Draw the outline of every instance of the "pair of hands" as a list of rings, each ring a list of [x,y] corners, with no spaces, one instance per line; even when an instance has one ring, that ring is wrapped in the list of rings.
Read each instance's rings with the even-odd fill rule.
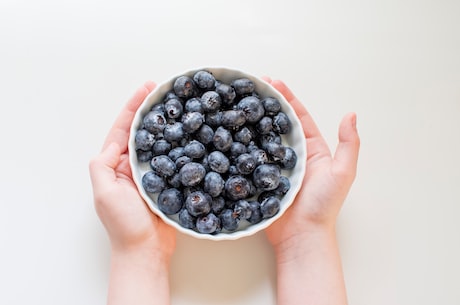
[[[118,116],[105,141],[101,153],[90,161],[90,173],[93,189],[95,208],[107,232],[114,252],[153,251],[158,254],[167,262],[175,250],[175,230],[151,212],[138,192],[133,180],[128,160],[128,141],[130,126],[136,111],[144,99],[155,87],[154,82],[148,82],[138,89]],[[264,78],[268,82],[282,94],[294,108],[302,124],[307,144],[307,168],[302,187],[293,204],[282,217],[266,229],[267,238],[277,251],[287,244],[295,245],[297,239],[301,239],[310,232],[320,230],[330,231],[334,230],[337,216],[355,177],[360,143],[356,128],[356,115],[352,113],[345,115],[339,127],[339,143],[333,155],[308,111],[285,84],[281,81]]]

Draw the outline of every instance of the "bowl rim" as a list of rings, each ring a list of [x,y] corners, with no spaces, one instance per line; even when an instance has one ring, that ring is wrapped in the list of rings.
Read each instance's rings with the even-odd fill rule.
[[[243,229],[230,232],[222,232],[215,234],[204,234],[183,227],[170,216],[166,215],[158,209],[155,202],[147,193],[142,186],[141,177],[134,141],[136,132],[141,125],[143,116],[156,104],[162,101],[164,96],[167,92],[171,91],[174,80],[180,76],[185,75],[192,76],[196,71],[205,70],[211,72],[218,79],[223,79],[218,75],[223,75],[232,74],[231,79],[242,77],[246,77],[253,81],[256,87],[257,92],[261,91],[270,93],[261,96],[272,96],[276,98],[281,102],[283,109],[290,119],[292,124],[292,131],[302,127],[300,120],[296,114],[294,109],[284,96],[269,83],[263,79],[238,69],[226,67],[207,66],[205,67],[198,67],[174,74],[173,76],[158,84],[145,98],[139,106],[134,115],[130,128],[128,144],[129,163],[131,170],[133,180],[141,196],[151,211],[158,216],[167,224],[172,226],[178,231],[184,234],[195,238],[214,241],[233,240],[250,236],[265,229],[282,216],[285,212],[292,204],[301,188],[306,169],[306,160],[307,152],[306,141],[302,130],[302,135],[295,138],[296,147],[300,147],[301,151],[296,151],[298,157],[295,169],[297,180],[296,184],[291,183],[291,187],[287,193],[283,196],[281,208],[277,214],[256,224],[250,225]]]

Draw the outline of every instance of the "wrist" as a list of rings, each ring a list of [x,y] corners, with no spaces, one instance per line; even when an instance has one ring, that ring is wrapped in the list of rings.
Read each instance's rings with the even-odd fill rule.
[[[118,247],[112,246],[111,253],[112,260],[114,263],[129,264],[137,265],[147,267],[151,266],[169,268],[169,266],[172,254],[167,253],[158,248],[152,247]]]

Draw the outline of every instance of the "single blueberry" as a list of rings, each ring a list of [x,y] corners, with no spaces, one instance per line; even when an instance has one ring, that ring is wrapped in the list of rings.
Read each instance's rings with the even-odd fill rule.
[[[260,134],[258,138],[258,142],[259,142],[261,148],[265,149],[267,144],[267,143],[271,143],[282,144],[282,140],[280,136],[280,135],[273,131],[268,132],[270,133],[264,134]]]
[[[185,112],[197,112],[204,113],[203,106],[202,108],[202,103],[201,99],[197,97],[192,97],[194,98],[188,99],[185,103]]]
[[[177,189],[181,187],[182,186],[180,178],[180,174],[177,172],[171,176],[166,178],[167,182],[170,187],[177,188]]]
[[[181,98],[189,98],[193,96],[195,94],[196,90],[196,85],[192,79],[190,77],[183,75],[184,76],[180,76],[174,81],[173,88],[176,95]]]
[[[221,83],[220,83],[216,85],[216,87],[215,91],[221,96],[222,100],[222,101],[225,105],[229,105],[233,104],[234,101],[236,96],[236,93],[234,88],[227,84]]]
[[[264,200],[260,205],[260,210],[263,218],[270,218],[277,214],[279,212],[280,208],[280,200],[279,198],[272,196],[274,197],[269,197]]]
[[[235,164],[240,174],[247,175],[253,172],[256,167],[256,161],[252,156],[251,154],[247,153],[243,153],[237,157]]]
[[[283,195],[287,193],[289,190],[291,186],[289,178],[285,176],[281,176],[279,181],[279,185],[274,191],[275,193],[279,195]]]
[[[294,150],[290,147],[285,147],[285,152],[284,159],[283,157],[280,161],[281,167],[283,169],[292,169],[295,167],[297,160],[297,156]]]
[[[231,200],[236,200],[245,199],[249,197],[251,190],[251,186],[248,180],[242,176],[238,175],[233,175],[235,176],[231,176],[226,180],[225,185],[225,195]]]
[[[164,107],[164,103],[158,103],[154,105],[153,105],[151,109],[151,111],[156,112],[158,112],[163,114],[165,109]]]
[[[214,76],[209,72],[204,70],[200,70],[193,75],[193,79],[196,84],[200,89],[209,90],[214,89],[216,80]]]
[[[135,145],[136,149],[141,149],[139,150],[147,151],[151,150],[153,145],[155,141],[155,136],[149,132],[145,129],[140,129],[136,131],[135,138]]]
[[[220,231],[220,229],[221,225],[220,220],[217,216],[212,213],[208,213],[210,214],[204,216],[198,217],[197,221],[196,222],[196,228],[199,233],[206,234],[212,234],[217,232],[215,231]]]
[[[157,175],[154,171],[148,171],[143,175],[142,180],[142,185],[145,190],[149,193],[158,193],[162,191],[166,186],[166,185],[163,178]]]
[[[250,218],[252,213],[252,210],[249,204],[249,202],[243,199],[235,202],[235,204],[233,208],[234,213],[241,219],[245,219],[246,220]]]
[[[186,164],[191,162],[193,160],[189,157],[184,155],[179,157],[175,160],[176,170],[178,170],[178,171]]]
[[[261,119],[256,125],[256,129],[258,133],[263,134],[269,134],[273,129],[273,120],[272,118],[268,116],[265,116],[261,118]]]
[[[231,132],[227,129],[221,126],[216,129],[216,130],[213,137],[213,143],[215,148],[220,151],[224,152],[228,151],[231,147],[233,141]]]
[[[286,147],[281,144],[270,142],[265,145],[265,149],[272,160],[276,162],[283,160],[285,160],[286,156]],[[286,163],[290,161],[286,160]],[[287,165],[289,166],[289,164],[286,164]]]
[[[231,146],[229,155],[232,160],[236,160],[241,154],[247,153],[247,148],[243,143],[234,141]]]
[[[242,143],[247,146],[254,137],[254,133],[249,127],[245,126],[243,127],[234,133],[234,140]]]
[[[185,164],[184,164],[179,171],[182,185],[187,186],[194,186],[199,184],[203,179],[206,173],[206,171],[204,167],[200,163],[194,162],[190,162]]]
[[[152,148],[152,151],[154,156],[163,155],[167,155],[172,148],[172,147],[171,143],[164,139],[160,139],[155,142]]]
[[[280,168],[276,165],[272,164],[261,164],[254,169],[253,176],[253,183],[259,190],[264,191],[273,190],[278,187],[281,174]]]
[[[207,91],[201,96],[202,106],[203,110],[206,112],[214,112],[220,109],[222,101],[220,96],[217,92],[213,91]]]
[[[211,210],[211,206],[212,198],[207,194],[201,191],[195,191],[187,195],[187,196],[185,200],[185,206],[188,211],[191,215],[196,217],[199,216],[208,214]]]
[[[210,168],[210,169],[218,173],[222,174],[227,172],[230,166],[230,160],[222,152],[218,151],[214,151],[208,154],[207,161]]]
[[[181,140],[184,136],[183,124],[180,122],[175,122],[172,124],[167,124],[164,129],[163,133],[164,139],[171,143],[176,142]]]
[[[249,201],[249,205],[251,210],[251,215],[247,220],[249,223],[254,224],[259,223],[263,218],[262,214],[260,210],[260,203],[257,201]]]
[[[221,175],[218,173],[213,171],[209,171],[206,175],[204,179],[203,190],[210,195],[210,196],[215,197],[219,196],[222,192],[224,188],[224,184],[225,182]]]
[[[221,220],[221,224],[223,229],[231,232],[236,230],[238,228],[240,219],[239,218],[237,214],[231,209],[226,209],[222,211],[222,212],[219,216]]]
[[[200,128],[204,121],[204,117],[202,113],[198,112],[188,112],[183,115],[181,121],[182,119],[183,128],[184,132],[188,133],[192,133],[196,131]]]
[[[265,112],[264,108],[261,102],[257,97],[253,96],[249,96],[242,99],[238,102],[237,107],[240,110],[244,111],[246,118],[247,122],[250,123],[256,123],[264,116]]]
[[[144,116],[143,121],[144,128],[148,131],[153,134],[157,134],[160,132],[162,132],[166,125],[166,119],[162,113],[160,112],[154,111],[150,111]]]
[[[214,134],[214,130],[208,125],[207,124],[203,124],[200,128],[195,134],[195,138],[202,143],[206,145],[212,142]]]
[[[192,159],[198,159],[204,156],[206,152],[206,147],[200,142],[196,140],[191,140],[184,148],[184,154]]]
[[[221,213],[225,206],[225,199],[221,196],[216,197],[212,198],[211,207],[211,211],[215,214],[217,215]]]
[[[171,176],[175,173],[176,169],[175,163],[167,156],[165,155],[160,155],[152,158],[150,165],[154,172],[161,177],[167,177]]]
[[[233,129],[235,129],[245,124],[246,122],[246,115],[244,111],[240,110],[227,110],[222,112],[222,116],[221,121],[222,126],[227,127]]]
[[[184,203],[182,193],[178,190],[174,188],[170,188],[162,191],[158,196],[157,205],[158,203],[158,208],[164,213],[168,215],[172,215],[178,213],[182,208]]]
[[[256,163],[256,165],[259,165],[264,164],[269,162],[269,158],[267,152],[264,150],[258,148],[251,151],[250,152],[251,156],[255,159]]]
[[[180,157],[184,156],[184,147],[180,146],[178,146],[170,150],[169,154],[168,152],[168,157],[173,161],[175,161]]]
[[[153,152],[151,151],[145,151],[138,149],[136,152],[137,158],[139,162],[150,162],[153,156]]]
[[[273,129],[280,134],[286,134],[290,132],[291,126],[291,122],[288,116],[283,112],[279,112],[278,114],[273,117]]]
[[[222,125],[221,123],[222,121],[222,111],[214,111],[216,112],[206,113],[205,118],[205,123],[210,126],[213,127],[218,127]]]
[[[231,86],[234,88],[237,95],[242,96],[248,95],[253,93],[255,89],[255,85],[250,79],[246,78],[239,78],[237,79],[236,79],[231,82]]]
[[[277,99],[273,97],[267,97],[263,99],[262,98],[261,102],[265,110],[265,113],[272,116],[277,114],[281,109],[281,105],[278,99]]]
[[[181,210],[178,215],[178,223],[183,227],[189,229],[193,229],[195,228],[196,218],[189,213],[187,209],[186,210],[185,208]]]

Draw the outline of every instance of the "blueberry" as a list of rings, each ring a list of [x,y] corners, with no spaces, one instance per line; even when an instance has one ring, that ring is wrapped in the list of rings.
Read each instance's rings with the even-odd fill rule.
[[[165,114],[170,118],[175,119],[179,117],[183,114],[183,107],[182,102],[178,99],[171,99],[166,102],[165,103]]]
[[[155,111],[150,111],[144,116],[143,120],[144,128],[148,131],[153,134],[157,134],[160,132],[162,132],[165,127],[166,123],[166,119],[162,113]]]
[[[256,187],[260,190],[264,191],[273,190],[278,187],[281,174],[280,168],[273,164],[263,164],[256,167],[253,173],[253,182]]]
[[[256,161],[252,156],[252,155],[248,153],[246,153],[239,155],[238,158],[237,157],[235,164],[240,174],[247,175],[253,172],[256,167]]]
[[[178,221],[181,226],[188,229],[193,229],[195,228],[196,218],[189,213],[187,209],[186,210],[185,208],[181,210],[178,215]]]
[[[157,202],[158,206],[159,209],[164,213],[168,215],[172,215],[177,213],[182,209],[183,205],[183,197],[180,191],[174,188],[170,188],[162,191],[158,196]]]
[[[218,173],[222,174],[227,172],[230,166],[230,160],[222,152],[218,151],[213,151],[208,155],[207,160],[210,169]]]
[[[260,210],[263,218],[270,218],[277,214],[279,212],[280,208],[280,202],[279,198],[273,196],[265,199],[260,205]]]
[[[295,167],[297,160],[297,156],[294,150],[290,147],[285,147],[285,153],[284,158],[281,159],[280,162],[282,169],[292,169]]]
[[[169,154],[168,152],[168,157],[173,161],[175,162],[178,158],[184,156],[184,147],[180,146],[179,146],[170,150]]]
[[[221,111],[217,111],[215,112],[207,113],[205,116],[205,123],[210,126],[213,127],[217,127],[221,126],[222,118],[222,113]]]
[[[269,162],[269,159],[266,151],[258,148],[251,151],[250,152],[251,156],[253,157],[256,163],[256,165],[259,165],[264,164]]]
[[[228,198],[232,200],[237,200],[244,199],[248,198],[251,192],[251,185],[249,181],[245,178],[244,177],[239,175],[234,175],[236,176],[231,176],[226,180],[225,185],[225,193]]]
[[[282,140],[280,136],[276,133],[272,131],[266,134],[262,134],[258,137],[258,141],[260,145],[261,148],[265,149],[267,144],[268,143],[272,143],[281,144],[282,142]]]
[[[198,217],[198,218],[196,222],[196,227],[197,231],[203,234],[209,234],[216,233],[216,231],[220,231],[221,224],[220,220],[217,216],[212,213],[208,213],[210,214],[204,216]]]
[[[247,220],[249,223],[254,224],[259,223],[263,218],[260,208],[260,203],[257,201],[249,201],[249,205],[251,210],[251,215]]]
[[[270,142],[265,145],[265,149],[269,155],[271,159],[275,161],[276,162],[283,160],[285,160],[286,156],[286,147],[280,144],[272,142]],[[288,163],[288,161],[285,162]]]
[[[220,96],[217,92],[213,91],[207,91],[201,96],[202,106],[203,110],[206,112],[214,112],[220,109],[222,101]]]
[[[183,124],[180,122],[174,122],[176,123],[166,125],[163,132],[164,139],[171,143],[174,142],[181,140],[184,136]]]
[[[273,126],[274,130],[280,134],[288,134],[291,128],[291,123],[289,117],[283,112],[279,112],[278,114],[273,117]]]
[[[179,157],[175,160],[176,170],[180,170],[184,165],[191,162],[193,160],[189,157],[184,155]]]
[[[210,196],[215,197],[219,196],[222,192],[224,188],[224,184],[225,182],[224,180],[219,173],[212,171],[211,171],[206,174],[204,181],[203,190],[210,195]]]
[[[197,72],[193,75],[193,79],[196,84],[200,89],[209,90],[214,89],[216,80],[214,76],[209,72],[207,71],[202,70]]]
[[[185,103],[185,112],[197,112],[204,113],[203,106],[202,108],[202,103],[201,99],[197,97],[192,97],[194,98],[188,99]]]
[[[189,98],[193,96],[195,94],[196,90],[196,86],[194,82],[190,77],[183,75],[184,76],[179,76],[175,81],[173,85],[173,88],[176,95],[181,98]]]
[[[266,198],[271,197],[277,197],[279,195],[276,190],[273,190],[269,191],[263,191],[259,193],[257,197],[257,201],[260,203],[264,201]]]
[[[200,163],[194,162],[189,162],[182,166],[179,172],[180,174],[181,181],[182,185],[187,186],[194,186],[199,184],[203,179],[206,173],[206,171],[204,167]]]
[[[246,220],[250,218],[252,213],[252,210],[249,204],[249,202],[243,199],[235,202],[235,204],[233,208],[234,213],[241,219],[245,219]]]
[[[200,128],[204,121],[204,117],[202,113],[198,112],[186,112],[182,117],[183,130],[187,133],[192,133],[196,131]]]
[[[219,215],[221,222],[222,228],[226,230],[231,232],[236,230],[238,228],[240,219],[239,218],[237,214],[231,209],[226,209],[222,211],[223,212]]]
[[[168,141],[164,139],[160,139],[155,142],[152,148],[152,151],[154,156],[163,155],[167,155],[172,148],[172,145]]]
[[[221,213],[225,206],[225,199],[221,196],[216,197],[212,198],[211,207],[211,211],[215,214],[217,215]]]
[[[235,89],[229,85],[222,83],[220,83],[216,85],[216,87],[215,91],[221,96],[222,100],[222,102],[226,105],[230,105],[234,102],[236,95]]]
[[[228,174],[232,176],[233,175],[238,175],[239,173],[238,169],[237,169],[236,165],[232,164],[232,166],[231,164],[228,170]]]
[[[272,116],[277,114],[281,109],[281,105],[278,99],[277,99],[273,97],[267,97],[263,99],[262,98],[261,102],[265,110],[265,113]]]
[[[215,148],[220,151],[224,152],[228,151],[231,147],[233,141],[231,132],[223,127],[221,126],[216,129],[216,130],[213,137],[213,143]]]
[[[264,108],[262,104],[258,98],[254,96],[249,96],[242,99],[238,102],[237,107],[240,110],[244,111],[246,118],[247,122],[251,123],[255,123],[257,122],[264,116],[265,112]]]
[[[273,120],[272,118],[268,116],[265,116],[261,118],[261,119],[256,125],[256,129],[258,133],[263,134],[269,134],[273,129]]]
[[[202,143],[206,145],[212,142],[213,141],[214,131],[209,125],[205,124],[203,124],[200,128],[195,134],[195,138]]]
[[[175,163],[167,156],[165,155],[160,155],[152,158],[150,165],[154,172],[161,177],[167,177],[171,176],[175,173],[176,169]]]
[[[199,216],[208,214],[211,210],[211,206],[212,198],[207,194],[201,191],[195,191],[189,194],[188,194],[185,200],[185,206],[188,211],[191,215],[196,217]]]
[[[204,156],[206,152],[206,149],[204,145],[200,142],[196,140],[191,140],[184,148],[184,154],[192,159],[196,159],[200,158]]]
[[[240,78],[236,79],[231,82],[231,86],[234,88],[237,95],[242,96],[248,95],[253,93],[255,89],[255,85],[254,84],[250,79],[246,78]]]
[[[182,186],[180,178],[180,174],[177,172],[171,176],[166,178],[167,182],[170,187],[176,188],[180,188]]]
[[[278,187],[274,190],[275,194],[282,195],[286,194],[289,190],[291,186],[289,178],[285,176],[281,176],[280,178]]]
[[[254,132],[249,128],[245,126],[243,127],[234,133],[234,140],[242,143],[247,146],[254,137]]]
[[[150,193],[158,193],[162,191],[166,186],[166,185],[162,177],[158,176],[155,172],[151,171],[147,171],[143,176],[142,179],[142,185],[145,190]]]
[[[236,160],[237,159],[239,155],[246,153],[247,153],[247,148],[243,143],[234,141],[231,146],[230,150],[230,154],[229,154],[232,160]]]
[[[164,103],[158,103],[154,105],[153,105],[151,109],[151,111],[156,112],[162,113],[163,114],[165,109],[164,107]],[[174,96],[176,97],[175,94]]]
[[[147,151],[151,150],[152,147],[155,141],[155,136],[146,130],[144,129],[140,129],[136,131],[135,138],[135,145],[136,149],[141,149],[139,150]]]
[[[148,162],[152,159],[153,155],[153,152],[151,151],[145,151],[138,149],[136,152],[137,158],[139,162]]]
[[[227,127],[234,129],[243,125],[246,123],[246,116],[244,111],[240,110],[227,110],[222,112],[222,116],[221,121],[222,126]]]

